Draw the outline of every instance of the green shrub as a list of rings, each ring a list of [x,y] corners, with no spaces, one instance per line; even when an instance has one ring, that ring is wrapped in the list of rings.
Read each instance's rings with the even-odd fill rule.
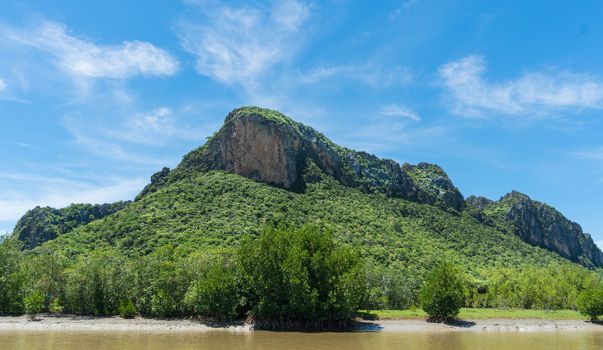
[[[577,306],[580,313],[591,318],[592,321],[597,320],[598,316],[603,315],[603,283],[594,284],[589,286],[580,293],[577,300]]]
[[[57,297],[54,297],[50,303],[49,308],[49,312],[54,314],[58,314],[62,313],[64,308]]]
[[[215,256],[215,260],[209,266],[205,267],[203,272],[199,279],[191,284],[184,298],[184,303],[189,315],[200,316],[225,320],[237,318],[241,297],[239,291],[239,286],[233,262],[224,256]]]
[[[27,315],[30,320],[36,320],[36,315],[42,312],[44,307],[44,298],[40,292],[35,291],[24,298],[25,311]]]
[[[119,304],[118,309],[118,313],[121,317],[125,319],[129,319],[134,318],[137,314],[138,313],[134,304],[131,300],[126,300],[128,301],[123,301]]]
[[[440,263],[428,276],[420,293],[420,299],[422,308],[428,314],[430,321],[440,322],[452,320],[457,316],[464,303],[464,281],[458,268],[450,263]]]
[[[419,280],[403,267],[394,265],[387,267],[373,263],[369,265],[366,272],[367,288],[367,297],[362,308],[368,310],[393,309],[398,310],[405,309],[418,302],[417,295],[420,288],[420,284]]]

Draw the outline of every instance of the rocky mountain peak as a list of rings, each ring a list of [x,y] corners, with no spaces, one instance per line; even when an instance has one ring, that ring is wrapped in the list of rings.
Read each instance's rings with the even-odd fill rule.
[[[337,180],[346,186],[357,188],[368,193],[383,193],[387,195],[440,206],[448,209],[461,210],[464,206],[464,201],[462,196],[442,169],[434,164],[422,163],[416,166],[406,165],[402,167],[395,161],[338,146],[321,133],[303,124],[296,122],[279,112],[256,107],[243,107],[233,110],[226,118],[223,126],[204,146],[186,155],[176,172],[195,171],[220,170],[238,174],[254,180],[295,191],[303,191],[306,185],[303,175],[304,170],[309,162],[316,164],[321,171]]]
[[[480,207],[481,213],[502,228],[506,228],[526,242],[555,252],[564,257],[575,262],[591,267],[603,267],[603,253],[596,245],[589,234],[584,233],[580,225],[567,219],[564,215],[554,208],[544,203],[533,200],[527,195],[517,191],[512,191],[496,202],[480,200],[476,197],[467,199],[475,206]]]

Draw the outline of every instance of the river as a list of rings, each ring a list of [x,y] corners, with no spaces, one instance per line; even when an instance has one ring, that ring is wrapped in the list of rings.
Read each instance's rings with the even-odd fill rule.
[[[65,350],[169,350],[220,350],[224,349],[259,350],[297,350],[306,349],[353,350],[357,349],[384,350],[393,349],[432,350],[441,349],[450,350],[473,349],[496,350],[545,350],[557,349],[572,350],[603,350],[603,332],[598,331],[520,332],[374,332],[326,333],[266,332],[267,331],[241,332],[213,331],[207,332],[147,332],[119,331],[106,332],[64,331],[0,331],[0,349],[21,350],[50,349]]]

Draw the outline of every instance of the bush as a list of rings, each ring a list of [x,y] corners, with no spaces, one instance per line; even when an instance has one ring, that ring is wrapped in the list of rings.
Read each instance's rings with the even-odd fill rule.
[[[205,267],[203,272],[199,279],[192,283],[184,297],[184,301],[188,314],[224,320],[229,320],[237,317],[241,298],[237,281],[236,273],[233,262],[224,256],[216,255],[210,265]]]
[[[456,317],[464,303],[464,281],[459,270],[455,266],[450,263],[440,263],[428,276],[420,293],[420,299],[422,308],[428,315],[430,321],[440,322],[448,321]]]
[[[53,314],[58,314],[62,313],[64,308],[61,304],[58,298],[54,297],[56,298],[53,298],[49,306],[49,312]]]
[[[579,295],[577,301],[577,306],[580,313],[591,318],[592,322],[593,321],[597,320],[598,316],[603,315],[603,283],[599,283],[590,286],[583,290]]]
[[[44,298],[40,292],[35,291],[24,298],[25,311],[27,315],[30,320],[36,320],[36,315],[42,312],[44,307]]]
[[[418,302],[417,297],[420,286],[419,280],[403,267],[394,265],[389,267],[385,267],[374,263],[368,267],[366,272],[367,288],[367,298],[363,305],[363,309],[369,310],[390,309],[400,310],[405,309]]]
[[[121,317],[125,319],[129,319],[134,318],[137,314],[138,313],[134,304],[131,300],[126,300],[128,301],[123,301],[119,304],[118,309],[118,313]]]

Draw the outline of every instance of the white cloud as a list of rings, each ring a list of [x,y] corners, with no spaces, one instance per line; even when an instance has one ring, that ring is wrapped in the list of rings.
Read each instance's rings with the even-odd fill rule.
[[[386,116],[406,118],[416,122],[420,121],[421,119],[419,115],[413,111],[404,106],[393,104],[392,104],[381,107],[381,114]]]
[[[598,247],[603,251],[603,240],[601,240],[596,242],[595,242]]]
[[[588,159],[593,160],[603,160],[603,147],[600,147],[590,150],[575,152],[571,154],[576,158]]]
[[[50,206],[59,208],[67,206],[73,203],[105,203],[120,200],[132,199],[143,187],[147,183],[147,179],[137,178],[114,178],[97,184],[79,180],[70,180],[63,178],[55,178],[44,175],[20,173],[1,173],[0,180],[18,181],[23,187],[29,189],[28,193],[17,193],[9,191],[2,191],[0,198],[0,221],[15,221],[23,215],[28,210],[38,206]],[[15,188],[14,184],[10,186]]]
[[[200,24],[198,19],[191,21],[182,21],[179,27],[180,42],[184,49],[196,56],[196,68],[199,73],[223,83],[238,84],[249,89],[253,87],[259,77],[273,66],[287,60],[296,50],[300,43],[302,26],[309,16],[309,9],[304,3],[294,0],[276,1],[269,7],[235,7],[222,6],[214,7],[207,4],[202,8],[204,18]]]
[[[498,83],[491,83],[484,79],[483,75],[486,70],[486,60],[481,56],[469,56],[460,60],[447,63],[439,68],[439,74],[442,82],[448,91],[455,113],[471,116],[481,116],[487,113],[499,113],[509,115],[546,115],[557,109],[570,108],[592,108],[597,109],[603,106],[603,80],[589,74],[580,74],[564,71],[547,71],[527,73],[517,79]]]
[[[128,138],[127,131],[119,133],[93,125],[68,115],[63,121],[64,126],[71,135],[76,143],[96,155],[105,158],[117,161],[147,165],[162,166],[168,163],[168,159],[163,159],[156,156],[149,155],[135,151],[129,150],[121,141]],[[136,135],[131,136],[136,137]]]
[[[381,65],[378,63],[369,62],[369,63],[326,66],[319,66],[304,72],[299,71],[297,81],[301,84],[314,84],[335,77],[343,77],[359,81],[372,86],[382,88],[386,88],[395,85],[407,85],[411,83],[413,79],[413,74],[409,68],[400,66],[388,67]]]
[[[177,59],[165,51],[147,42],[135,41],[126,41],[117,45],[98,45],[89,40],[74,36],[68,32],[66,26],[52,21],[45,21],[28,29],[17,29],[7,26],[0,27],[0,38],[21,46],[32,48],[45,52],[53,56],[58,67],[74,77],[95,78],[108,78],[123,79],[138,75],[149,76],[168,76],[176,73],[179,65]]]
[[[202,130],[179,124],[177,119],[173,112],[170,108],[162,106],[150,111],[142,113],[135,113],[124,121],[123,126],[117,129],[115,128],[104,128],[100,129],[100,133],[113,138],[135,143],[161,145],[170,140],[176,139],[185,140],[193,140],[200,139],[203,133]]]
[[[353,71],[353,67],[345,66],[330,66],[326,67],[324,66],[320,66],[312,69],[306,72],[298,72],[298,81],[303,84],[313,84],[323,80],[328,79],[334,76],[342,74],[346,74]]]
[[[6,82],[2,79],[0,77],[0,92],[2,92],[6,90],[7,86]]]

